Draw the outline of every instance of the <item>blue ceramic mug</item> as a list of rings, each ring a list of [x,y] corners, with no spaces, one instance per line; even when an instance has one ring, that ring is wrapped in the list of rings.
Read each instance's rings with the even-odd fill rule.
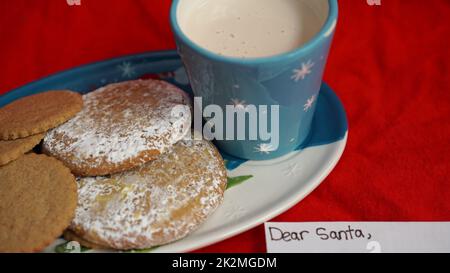
[[[197,44],[184,33],[180,24],[179,16],[183,13],[190,0],[174,0],[171,9],[171,24],[174,32],[179,53],[185,66],[195,97],[202,97],[202,109],[208,105],[219,105],[226,113],[226,106],[231,104],[238,105],[257,105],[257,114],[266,114],[268,131],[277,131],[275,146],[273,139],[259,138],[250,138],[252,126],[247,126],[245,130],[246,139],[226,139],[225,134],[223,139],[214,141],[221,151],[236,157],[253,160],[265,160],[279,157],[295,150],[307,142],[318,96],[329,51],[333,38],[338,16],[338,9],[337,0],[312,0],[311,3],[325,6],[326,13],[323,25],[318,33],[302,46],[292,51],[270,57],[248,58],[227,57],[209,50]],[[279,122],[275,127],[270,121],[276,116]],[[237,122],[234,123],[234,135],[238,131]],[[250,119],[246,118],[247,125]],[[259,106],[267,106],[265,109]],[[224,124],[222,129],[226,131]]]

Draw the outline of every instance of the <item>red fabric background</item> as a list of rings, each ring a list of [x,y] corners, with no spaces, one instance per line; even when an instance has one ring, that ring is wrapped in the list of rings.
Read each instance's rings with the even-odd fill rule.
[[[273,221],[324,221],[347,220],[351,221],[430,220],[450,220],[450,186],[449,182],[450,140],[450,39],[450,0],[383,0],[380,7],[367,6],[366,0],[340,0],[340,19],[325,78],[340,96],[347,110],[350,126],[348,146],[338,166],[320,187],[302,202]],[[168,21],[169,0],[81,0],[82,6],[68,6],[65,0],[33,1],[25,0],[0,0],[0,94],[52,73],[95,61],[127,54],[174,48],[174,43]],[[260,227],[199,251],[204,252],[265,252],[264,229]]]

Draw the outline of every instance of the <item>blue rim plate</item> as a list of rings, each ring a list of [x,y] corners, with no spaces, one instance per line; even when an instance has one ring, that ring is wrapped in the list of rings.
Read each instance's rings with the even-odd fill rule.
[[[283,157],[267,161],[243,161],[223,154],[228,170],[230,188],[226,191],[224,203],[198,230],[182,240],[146,251],[151,252],[185,252],[209,245],[245,231],[280,214],[299,202],[319,185],[332,170],[339,160],[345,148],[348,132],[348,124],[344,108],[338,97],[325,82],[322,86],[312,127],[312,132],[308,143],[297,150]],[[81,93],[85,93],[110,83],[141,78],[161,79],[177,85],[192,96],[192,90],[178,54],[174,51],[162,51],[126,56],[82,66],[53,75],[8,92],[0,97],[0,107],[22,97],[53,89],[70,89]],[[58,239],[44,251],[51,252],[65,250],[64,240]],[[94,252],[99,250],[88,250]]]

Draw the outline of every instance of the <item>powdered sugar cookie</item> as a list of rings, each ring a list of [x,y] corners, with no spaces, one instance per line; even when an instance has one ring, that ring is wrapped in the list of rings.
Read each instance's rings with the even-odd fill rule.
[[[181,90],[166,82],[155,80],[137,80],[107,85],[83,96],[84,104],[84,109],[72,119],[61,126],[48,132],[43,143],[43,151],[61,160],[71,169],[74,174],[81,176],[93,176],[110,174],[128,170],[151,160],[165,151],[184,136],[190,130],[191,120],[191,115],[188,96]]]
[[[165,244],[182,238],[197,228],[218,206],[222,202],[226,184],[226,171],[221,157],[213,145],[203,140],[183,140],[174,145],[170,152],[166,153],[155,160],[133,170],[108,177],[91,177],[77,179],[79,199],[76,215],[70,227],[76,235],[91,243],[115,249],[142,249]]]

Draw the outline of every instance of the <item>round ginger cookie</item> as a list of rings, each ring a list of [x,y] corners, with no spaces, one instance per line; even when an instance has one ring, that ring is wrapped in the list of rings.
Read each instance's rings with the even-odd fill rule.
[[[77,185],[74,178],[69,169],[56,159],[43,155],[39,155],[31,153],[23,156],[16,160],[0,168],[0,252],[35,252],[43,249],[60,236],[70,223],[74,215],[77,204]]]
[[[43,152],[59,159],[78,176],[94,176],[105,175],[125,171],[152,160],[182,138],[190,130],[191,122],[190,101],[188,95],[176,87],[166,82],[155,80],[137,80],[107,85],[83,96],[84,102],[84,109],[68,122],[48,132],[43,143]]]
[[[0,140],[12,140],[26,137],[44,132],[65,122],[81,110],[83,106],[82,96],[76,92],[65,90],[49,91],[25,97],[17,100],[1,108],[0,109]]]
[[[227,180],[223,159],[212,144],[203,140],[182,140],[173,146],[170,152],[165,153],[157,159],[130,171],[105,177],[97,177],[81,178],[77,180],[79,192],[79,204],[76,211],[76,215],[69,229],[82,239],[95,244],[121,250],[144,249],[166,244],[184,237],[199,227],[206,219],[222,202]]]
[[[34,147],[40,143],[44,136],[44,134],[37,134],[29,137],[6,141],[0,140],[0,166],[4,165],[18,158],[34,148]]]

